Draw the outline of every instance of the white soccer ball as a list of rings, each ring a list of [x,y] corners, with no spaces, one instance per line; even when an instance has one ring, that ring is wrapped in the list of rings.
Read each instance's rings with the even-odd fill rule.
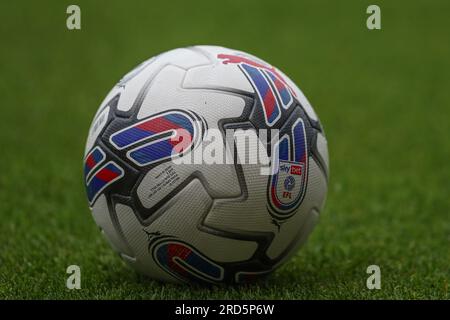
[[[266,275],[288,259],[306,240],[316,223],[326,198],[328,173],[328,151],[324,132],[315,112],[301,91],[284,73],[260,59],[243,52],[215,46],[195,46],[172,50],[147,60],[123,77],[102,102],[92,123],[86,143],[84,175],[88,198],[94,219],[111,245],[127,263],[140,272],[156,279],[173,282],[244,282]]]

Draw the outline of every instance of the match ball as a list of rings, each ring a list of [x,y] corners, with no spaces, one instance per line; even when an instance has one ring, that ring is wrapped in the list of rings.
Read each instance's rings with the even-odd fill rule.
[[[139,272],[165,282],[242,283],[265,276],[291,257],[307,239],[317,222],[326,198],[329,165],[327,143],[319,118],[302,92],[283,72],[255,56],[239,51],[217,46],[196,46],[172,50],[148,59],[124,76],[111,90],[99,107],[89,131],[84,156],[84,181],[93,218],[108,242],[124,261]]]

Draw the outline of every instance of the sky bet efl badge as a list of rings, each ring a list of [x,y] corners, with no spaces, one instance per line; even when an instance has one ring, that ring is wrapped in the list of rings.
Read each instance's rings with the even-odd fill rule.
[[[270,206],[269,211],[273,216],[279,219],[286,219],[293,215],[302,201],[305,191],[307,172],[307,148],[305,136],[305,128],[302,120],[298,119],[292,127],[291,134],[282,136],[274,151],[274,174],[269,178],[268,193],[269,202]]]

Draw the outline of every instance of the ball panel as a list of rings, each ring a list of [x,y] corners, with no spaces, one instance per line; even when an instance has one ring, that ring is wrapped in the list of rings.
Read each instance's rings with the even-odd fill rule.
[[[205,220],[206,225],[219,229],[232,229],[238,232],[277,232],[277,226],[273,224],[271,216],[267,212],[267,195],[266,190],[268,177],[260,174],[260,165],[241,165],[247,189],[245,196],[240,199],[218,199],[213,205],[208,215]]]
[[[94,118],[94,119],[90,127],[85,147],[85,151],[84,156],[86,157],[88,153],[93,147],[97,138],[106,125],[109,115],[110,111],[110,107],[107,106],[102,109],[98,109],[100,110]],[[108,102],[110,101],[109,99]]]
[[[128,244],[133,248],[135,260],[125,259],[125,261],[140,272],[159,280],[173,282],[180,282],[171,276],[154,263],[153,259],[150,258],[149,249],[149,235],[144,230],[144,226],[140,223],[132,209],[128,206],[120,203],[115,205],[115,209],[119,223],[123,231],[127,236]]]
[[[190,110],[204,117],[210,127],[216,127],[219,120],[226,118],[237,117],[242,114],[245,102],[241,97],[224,92],[200,89],[186,89],[182,88],[182,83],[186,73],[184,69],[172,65],[168,65],[162,69],[155,78],[144,99],[138,114],[137,118],[142,119],[150,116],[156,113],[172,109],[185,109]]]
[[[218,262],[229,262],[246,260],[250,258],[256,249],[256,243],[248,241],[243,241],[227,238],[203,231],[200,226],[203,220],[214,200],[208,194],[199,179],[193,179],[183,190],[172,198],[169,202],[167,207],[162,214],[147,227],[146,231],[159,233],[172,236],[182,240],[206,254],[209,258]]]
[[[236,90],[250,93],[254,93],[254,90],[250,83],[239,68],[226,65],[217,59],[217,55],[226,53],[231,54],[242,53],[237,51],[221,47],[207,46],[196,46],[191,48],[204,55],[212,62],[208,65],[190,68],[186,73],[186,76],[183,83],[183,88],[207,88],[225,90]]]
[[[107,202],[105,195],[101,195],[94,204],[92,208],[92,214],[96,223],[102,230],[106,238],[113,247],[115,251],[126,254],[127,255],[133,257],[134,255],[133,251],[130,246],[125,239],[121,230],[119,226],[116,226],[111,217]],[[127,233],[124,233],[125,237],[129,237]]]
[[[319,220],[320,214],[317,208],[313,208],[306,216],[306,219],[304,223],[298,231],[295,238],[292,242],[288,248],[286,248],[284,253],[280,254],[279,259],[273,266],[274,269],[280,266],[293,257],[298,251],[307,241],[311,233],[315,227]]]
[[[194,176],[202,180],[211,198],[236,198],[241,196],[242,192],[234,165],[224,165],[214,164],[206,167],[200,164],[196,165],[184,164],[174,165],[169,162],[160,165],[147,173],[137,188],[137,194],[142,204],[146,208],[151,208],[157,204],[169,194],[174,192],[183,183],[192,176]],[[222,177],[219,179],[216,177]]]
[[[311,156],[309,162],[308,179],[308,183],[304,199],[297,211],[292,217],[281,224],[279,230],[267,251],[268,256],[272,259],[281,258],[278,256],[286,254],[285,249],[293,246],[293,243],[298,236],[303,237],[302,232],[308,232],[313,231],[308,228],[304,229],[303,226],[310,219],[309,215],[313,212],[319,212],[325,199],[327,187],[327,182],[320,169]]]
[[[124,77],[122,79],[117,85],[122,88],[126,87],[121,96],[118,106],[118,110],[123,111],[128,111],[133,105],[144,86],[150,86],[153,79],[166,65],[170,65],[185,69],[206,64],[209,64],[209,60],[200,54],[186,48],[182,48],[178,49],[172,50],[150,59],[144,62]]]
[[[116,86],[120,91],[121,94],[118,103],[117,109],[124,112],[128,111],[132,108],[135,101],[146,82],[152,76],[155,71],[154,64],[156,58],[150,58],[142,63],[133,70],[124,76],[119,82]]]
[[[326,139],[324,135],[320,133],[318,133],[317,136],[317,150],[319,153],[325,164],[326,173],[328,176],[329,168],[329,161],[328,144]]]

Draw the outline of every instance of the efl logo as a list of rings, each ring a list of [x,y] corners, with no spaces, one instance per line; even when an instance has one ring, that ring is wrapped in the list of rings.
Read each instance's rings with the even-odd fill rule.
[[[291,167],[291,171],[290,173],[294,175],[302,175],[302,170],[301,166],[292,165]]]
[[[292,196],[291,192],[289,192],[285,191],[284,193],[283,191],[283,198],[287,199],[291,199],[292,197]]]

